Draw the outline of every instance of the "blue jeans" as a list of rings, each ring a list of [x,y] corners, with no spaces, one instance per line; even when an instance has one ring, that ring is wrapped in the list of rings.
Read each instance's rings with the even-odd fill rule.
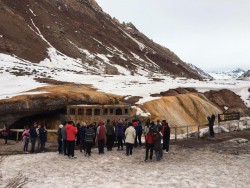
[[[156,160],[159,161],[161,160],[161,154],[160,150],[156,150],[155,152],[156,156]]]
[[[25,139],[24,143],[24,147],[23,151],[27,152],[28,150],[29,139]]]

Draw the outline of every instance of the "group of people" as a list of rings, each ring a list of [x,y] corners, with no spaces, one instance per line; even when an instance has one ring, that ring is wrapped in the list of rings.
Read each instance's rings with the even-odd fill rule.
[[[117,150],[120,151],[124,150],[125,145],[126,147],[126,155],[128,156],[133,154],[133,147],[142,147],[142,142],[141,138],[143,133],[145,137],[145,146],[146,148],[145,161],[148,161],[148,155],[150,151],[150,159],[152,160],[153,155],[153,151],[155,151],[156,159],[158,161],[162,160],[163,149],[166,154],[169,150],[170,129],[166,120],[160,121],[156,124],[148,119],[145,124],[144,130],[142,126],[142,121],[135,119],[131,122],[123,122],[120,118],[118,121],[113,121],[107,120],[107,122],[100,121],[97,123],[93,123],[88,125],[84,122],[75,125],[73,121],[66,122],[60,125],[57,131],[58,149],[58,153],[66,155],[71,159],[75,159],[76,157],[74,153],[76,143],[79,144],[80,152],[87,156],[91,156],[91,150],[94,145],[97,144],[99,154],[104,154],[104,149],[106,144],[107,151],[112,151],[116,143]],[[161,143],[163,139],[163,144]]]
[[[33,126],[30,128],[27,126],[26,125],[22,134],[22,139],[24,144],[23,151],[24,153],[28,153],[28,146],[30,141],[31,143],[31,153],[34,153],[35,151],[35,147],[37,140],[38,142],[38,152],[44,152],[45,146],[45,144],[47,140],[47,131],[44,125],[37,124],[36,121]]]

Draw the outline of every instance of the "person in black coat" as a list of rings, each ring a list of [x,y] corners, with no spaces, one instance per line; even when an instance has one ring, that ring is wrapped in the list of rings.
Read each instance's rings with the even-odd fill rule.
[[[214,137],[215,135],[213,127],[214,125],[215,120],[215,116],[213,113],[210,118],[209,116],[207,117],[209,128],[210,137]]]
[[[85,154],[85,136],[87,128],[87,126],[85,122],[83,122],[80,126],[78,134],[79,135],[80,145],[80,150],[81,154],[83,150]]]
[[[45,148],[45,144],[47,140],[47,131],[44,126],[43,124],[41,127],[41,128],[38,129],[39,133],[40,145],[40,152],[44,152]]]
[[[162,129],[163,135],[163,148],[165,151],[165,153],[168,153],[169,152],[169,148],[170,134],[170,128],[167,122],[165,121],[167,120],[163,120],[162,123],[162,127],[163,131]]]
[[[35,122],[33,126],[30,128],[29,133],[30,131],[31,145],[31,153],[34,153],[35,145],[38,135],[37,132],[37,123]]]

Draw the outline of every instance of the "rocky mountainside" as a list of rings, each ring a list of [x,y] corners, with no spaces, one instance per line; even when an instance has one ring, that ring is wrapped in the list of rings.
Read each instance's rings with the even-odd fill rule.
[[[25,0],[21,1],[17,0],[0,0],[0,53],[15,55],[19,58],[27,60],[33,63],[37,63],[54,68],[63,68],[63,60],[70,58],[78,68],[79,72],[86,71],[90,74],[123,74],[140,75],[158,73],[166,75],[183,76],[183,77],[199,79],[203,77],[195,70],[191,68],[186,64],[176,55],[168,49],[155,43],[139,31],[136,28],[132,23],[121,23],[104,12],[102,10],[94,0]],[[69,65],[66,69],[71,69]]]
[[[118,104],[126,102],[136,106],[131,111],[135,109],[142,110],[146,113],[151,114],[151,119],[165,118],[171,120],[176,125],[181,125],[197,123],[203,123],[207,114],[223,112],[225,106],[231,111],[242,109],[242,115],[249,114],[249,108],[245,106],[249,104],[249,83],[244,81],[218,82],[211,80],[205,80],[201,78],[211,78],[201,70],[185,63],[176,55],[167,48],[155,43],[138,30],[132,23],[121,23],[104,12],[94,0],[0,0],[0,105],[0,129],[5,122],[15,128],[21,128],[25,125],[29,125],[35,121],[41,122],[51,128],[55,128],[62,120],[61,116],[65,111],[67,105],[76,104]],[[213,93],[204,95],[202,93],[213,89],[217,91]],[[220,88],[227,88],[231,90],[220,92]],[[232,90],[239,94],[235,95],[231,94]]]

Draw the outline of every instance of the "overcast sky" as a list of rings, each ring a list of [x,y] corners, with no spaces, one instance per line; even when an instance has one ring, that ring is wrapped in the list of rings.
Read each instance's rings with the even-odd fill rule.
[[[98,4],[102,7],[105,12],[116,18],[121,22],[131,22],[142,32],[147,36],[156,42],[168,48],[174,52],[184,61],[195,65],[207,71],[219,70],[235,68],[242,68],[246,70],[250,70],[250,0],[96,0]]]

